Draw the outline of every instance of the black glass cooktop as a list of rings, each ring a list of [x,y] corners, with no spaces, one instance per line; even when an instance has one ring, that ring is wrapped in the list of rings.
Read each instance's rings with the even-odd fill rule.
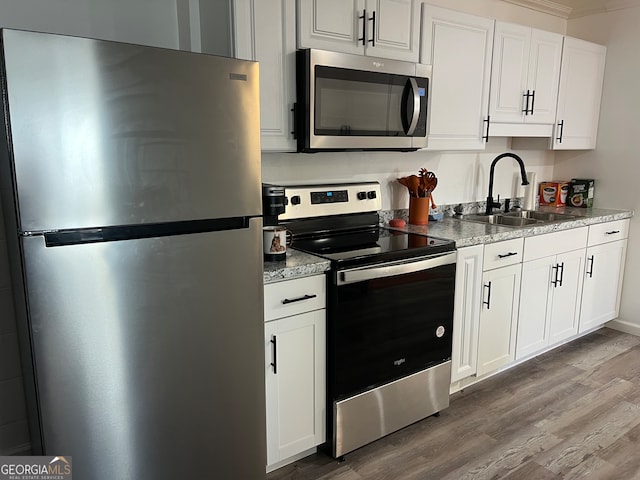
[[[304,236],[300,239],[294,235],[292,247],[330,260],[335,267],[341,268],[403,260],[455,250],[455,242],[435,237],[405,233],[378,227],[372,227],[365,230],[337,232],[325,232],[320,235]]]

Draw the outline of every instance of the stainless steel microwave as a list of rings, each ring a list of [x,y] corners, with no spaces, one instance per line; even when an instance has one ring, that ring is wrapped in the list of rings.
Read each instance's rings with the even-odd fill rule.
[[[313,152],[327,150],[390,150],[411,151],[427,146],[427,112],[431,66],[399,61],[311,49],[302,49],[297,51],[297,102],[295,108],[296,138],[299,152]]]

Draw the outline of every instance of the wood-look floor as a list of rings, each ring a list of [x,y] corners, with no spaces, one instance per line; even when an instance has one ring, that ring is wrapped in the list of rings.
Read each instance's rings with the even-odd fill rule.
[[[322,479],[359,480],[432,480],[493,479],[525,480],[570,479],[578,478],[615,480],[640,479],[640,338],[604,328],[452,395],[450,407],[438,417],[430,417],[347,455],[341,464],[320,452],[269,474],[267,480]]]

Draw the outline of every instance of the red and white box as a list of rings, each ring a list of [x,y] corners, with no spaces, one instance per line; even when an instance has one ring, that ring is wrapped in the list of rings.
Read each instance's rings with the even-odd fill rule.
[[[540,201],[539,202],[541,206],[551,206],[560,207],[566,205],[569,191],[569,181],[551,181],[549,182],[541,182],[539,189],[540,193],[539,194]]]

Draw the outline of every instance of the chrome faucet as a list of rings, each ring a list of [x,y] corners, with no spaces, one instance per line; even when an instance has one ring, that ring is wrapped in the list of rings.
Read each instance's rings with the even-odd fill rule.
[[[493,200],[493,190],[494,172],[496,163],[502,158],[506,157],[510,157],[516,160],[520,166],[522,181],[521,185],[528,185],[529,183],[527,178],[523,161],[518,155],[511,153],[507,152],[499,155],[493,160],[490,167],[489,186],[486,209],[486,214],[491,216],[493,208],[497,208],[500,207],[500,203]]]

